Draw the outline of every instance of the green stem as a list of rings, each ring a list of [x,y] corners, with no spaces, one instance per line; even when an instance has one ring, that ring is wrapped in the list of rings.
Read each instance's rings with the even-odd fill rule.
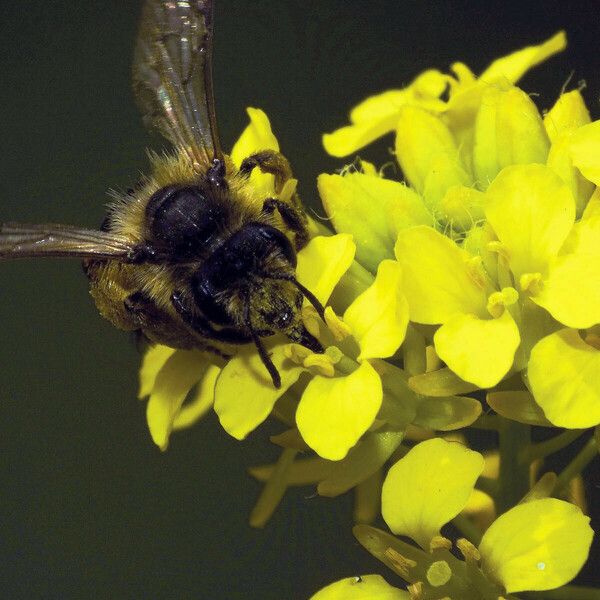
[[[462,514],[458,514],[452,521],[452,524],[461,532],[463,536],[476,546],[480,543],[482,537],[482,533],[472,521],[466,516]]]
[[[525,598],[533,600],[600,600],[600,589],[580,586],[567,585],[557,589],[540,592],[535,592],[519,593]]]
[[[476,429],[496,431],[500,429],[502,422],[501,418],[493,415],[481,415],[475,422],[470,425]]]
[[[571,430],[567,430],[558,435],[557,435],[550,439],[530,446],[526,448],[523,454],[523,459],[526,461],[531,461],[539,458],[543,458],[549,455],[557,452],[568,446],[585,432],[585,429],[575,429]]]
[[[339,361],[335,365],[335,370],[345,375],[349,375],[355,371],[359,367],[358,363],[346,355],[342,355]]]
[[[488,477],[484,476],[480,476],[476,483],[476,487],[480,490],[488,494],[489,496],[494,497],[498,494],[499,488],[498,480]]]
[[[581,450],[565,468],[559,475],[556,483],[553,495],[560,495],[568,485],[571,480],[582,472],[585,468],[598,454],[598,449],[594,437],[591,437],[586,444]]]
[[[530,445],[530,426],[503,418],[499,432],[500,469],[499,488],[497,496],[497,503],[498,513],[501,514],[517,504],[529,489],[529,463],[522,459],[523,449]]]

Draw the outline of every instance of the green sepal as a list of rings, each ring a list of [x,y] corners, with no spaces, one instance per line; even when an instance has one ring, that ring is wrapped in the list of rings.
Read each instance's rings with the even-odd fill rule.
[[[503,391],[488,393],[486,398],[487,402],[494,411],[500,415],[511,420],[530,425],[535,425],[549,427],[553,427],[552,423],[546,418],[542,409],[535,401],[531,393],[524,391]]]
[[[383,431],[368,434],[352,448],[344,459],[335,463],[327,479],[320,482],[317,489],[320,496],[334,497],[346,492],[365,480],[382,467],[398,447],[402,441],[404,433],[396,431]]]

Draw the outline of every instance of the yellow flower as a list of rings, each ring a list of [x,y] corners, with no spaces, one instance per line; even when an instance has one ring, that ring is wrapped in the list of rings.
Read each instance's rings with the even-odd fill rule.
[[[282,376],[282,388],[275,389],[267,378],[260,375],[259,357],[250,349],[231,359],[218,378],[215,393],[215,409],[225,430],[238,439],[243,439],[270,414],[278,400],[305,374],[302,387],[296,388],[299,396],[295,420],[303,440],[322,457],[332,460],[341,460],[372,425],[381,405],[383,394],[380,376],[369,360],[393,355],[403,341],[408,321],[408,308],[401,290],[401,273],[396,261],[384,261],[380,265],[373,283],[349,305],[341,320],[328,308],[329,329],[318,323],[307,307],[307,326],[327,348],[325,355],[316,355],[291,343],[272,347],[272,359]],[[312,291],[322,303],[326,303],[343,274],[349,269],[354,257],[355,247],[350,235],[340,234],[335,236],[314,238],[298,255],[297,277],[300,282]],[[238,393],[242,384],[246,390],[244,394]]]
[[[536,401],[543,410],[548,420],[557,426],[576,429],[594,426],[600,423],[600,382],[598,376],[600,365],[600,347],[597,336],[590,335],[584,340],[576,329],[562,329],[538,341],[532,350],[528,368],[528,381]]]
[[[466,505],[476,482],[484,467],[484,460],[482,455],[459,444],[436,438],[419,443],[412,449],[389,470],[382,491],[382,514],[385,521],[394,533],[405,535],[417,541],[422,548],[428,549],[433,538],[440,533],[441,527],[457,515]]]
[[[215,382],[224,363],[210,355],[197,351],[181,351],[158,345],[147,350],[140,371],[140,388],[138,396],[142,398],[149,397],[147,407],[147,420],[150,433],[154,442],[164,451],[167,447],[172,430],[190,426],[204,415],[213,406]],[[255,108],[247,108],[250,122],[232,149],[231,158],[238,168],[244,158],[259,150],[269,149],[278,150],[279,145],[271,130],[269,120],[264,112]],[[251,175],[254,187],[266,197],[275,196],[273,175],[264,174],[255,169]]]
[[[475,589],[481,589],[482,582],[473,570],[464,572],[447,552],[449,541],[443,543],[439,537],[440,528],[464,508],[477,478],[483,469],[483,459],[480,454],[455,443],[434,439],[419,443],[391,468],[384,483],[382,497],[382,515],[393,532],[411,537],[426,551],[412,556],[413,562],[406,561],[405,578],[412,583],[420,580],[422,585],[436,587],[430,576],[430,566],[442,559],[447,563],[444,594],[453,597],[464,597],[460,591],[466,584],[460,577],[467,577]],[[478,563],[489,584],[498,586],[496,593],[554,589],[570,581],[578,572],[587,558],[593,536],[588,517],[584,516],[578,507],[561,500],[535,496],[530,501],[525,500],[496,519],[484,534],[477,550],[461,542],[459,547],[473,568]],[[419,580],[425,570],[428,577]],[[376,537],[377,529],[370,533]]]
[[[351,125],[323,137],[325,148],[337,157],[349,154],[386,132],[396,131],[396,155],[408,185],[383,179],[367,162],[363,172],[349,169],[339,175],[320,175],[319,188],[325,208],[337,231],[353,233],[357,246],[357,260],[373,273],[380,261],[395,255],[403,270],[403,291],[409,303],[410,319],[413,323],[438,326],[432,338],[437,356],[462,380],[482,388],[493,386],[513,372],[527,373],[527,384],[551,423],[566,427],[588,427],[600,423],[600,388],[592,374],[597,367],[599,343],[593,330],[579,336],[576,329],[589,329],[600,322],[600,196],[593,186],[600,184],[600,121],[592,122],[579,91],[564,93],[543,119],[529,96],[514,85],[526,71],[566,47],[562,31],[538,46],[531,46],[493,62],[477,79],[463,63],[452,65],[453,76],[428,70],[404,90],[393,90],[367,99],[351,112]],[[419,391],[427,393],[427,385],[420,385]]]
[[[507,308],[516,302],[518,295],[512,286],[497,290],[498,285],[487,276],[479,261],[450,239],[431,228],[422,226],[408,229],[400,233],[395,250],[406,276],[405,291],[410,307],[411,320],[419,323],[443,325],[435,332],[434,341],[437,354],[460,377],[481,387],[492,387],[511,369],[515,352],[520,342],[520,335],[513,317]]]
[[[485,533],[479,546],[482,557],[482,570],[487,576],[503,585],[508,593],[526,590],[547,590],[559,587],[571,580],[579,571],[587,558],[594,533],[589,525],[589,518],[583,515],[578,507],[554,498],[543,498],[520,504],[498,517]]]
[[[436,70],[429,70],[420,75],[405,89],[388,91],[369,98],[353,109],[350,114],[351,125],[323,136],[323,144],[330,154],[340,157],[347,156],[388,132],[398,129],[398,120],[405,107],[416,107],[433,114],[445,115],[452,130],[459,138],[468,137],[461,135],[464,121],[471,119],[481,101],[482,92],[498,84],[515,83],[530,69],[566,47],[565,33],[560,32],[542,44],[525,48],[505,57],[495,60],[477,79],[465,64],[459,63],[452,64],[453,76],[443,74]],[[436,122],[432,122],[439,132],[434,147],[455,148],[454,144]],[[421,133],[416,126],[410,129],[418,138],[431,132],[427,129]],[[447,103],[440,98],[449,86],[450,96]],[[431,155],[435,158],[436,150],[432,150]],[[413,180],[407,175],[413,185]]]

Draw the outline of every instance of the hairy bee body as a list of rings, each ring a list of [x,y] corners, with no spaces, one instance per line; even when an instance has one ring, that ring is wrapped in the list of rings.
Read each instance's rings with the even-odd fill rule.
[[[140,331],[149,341],[183,349],[198,348],[230,354],[235,344],[221,341],[209,335],[204,335],[186,324],[173,305],[173,289],[186,293],[190,279],[205,261],[210,259],[215,249],[221,246],[248,223],[262,223],[283,232],[297,251],[304,242],[304,237],[290,230],[277,211],[264,212],[264,199],[249,182],[249,172],[241,173],[225,155],[225,177],[222,184],[210,187],[205,196],[208,203],[218,207],[219,223],[208,243],[199,244],[185,257],[172,252],[156,261],[124,262],[120,260],[84,260],[84,269],[90,280],[90,291],[100,313],[119,329],[130,331]],[[210,168],[208,164],[193,168],[185,153],[159,155],[151,154],[152,175],[144,179],[138,188],[116,198],[109,210],[104,229],[142,245],[152,242],[148,221],[148,203],[159,190],[175,185],[181,187],[202,185]],[[276,272],[287,266],[275,256],[263,266],[265,272]],[[291,209],[306,219],[295,192],[287,202]],[[261,308],[267,314],[277,309],[271,305],[274,297],[265,292]],[[231,314],[242,314],[241,306],[235,306],[237,298],[233,296],[225,310]],[[250,314],[252,322],[260,322],[260,314]],[[241,319],[234,325],[242,329],[244,325]]]
[[[159,131],[174,146],[173,154],[151,155],[152,173],[133,191],[115,198],[101,231],[55,224],[0,223],[0,260],[33,257],[82,257],[93,297],[101,314],[120,329],[138,331],[152,342],[183,349],[198,348],[228,357],[239,344],[254,343],[276,388],[282,381],[261,339],[278,333],[317,352],[323,351],[318,341],[306,330],[299,313],[304,297],[324,316],[319,300],[295,278],[296,253],[308,240],[307,218],[297,196],[288,161],[279,152],[263,149],[244,159],[239,167],[222,151],[217,131],[212,84],[213,0],[145,0],[134,54],[133,87],[145,121]],[[267,197],[252,185],[251,174],[256,168],[273,176],[273,197]]]

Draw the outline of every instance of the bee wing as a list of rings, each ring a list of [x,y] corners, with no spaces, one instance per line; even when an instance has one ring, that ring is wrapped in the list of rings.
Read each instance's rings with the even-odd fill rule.
[[[216,127],[212,82],[212,40],[213,0],[146,0],[142,14],[142,19],[135,50],[133,70],[133,86],[146,123],[155,127],[176,146],[185,150],[193,163],[205,164],[215,158],[222,158]]]
[[[47,224],[37,225],[14,223],[0,223],[0,260],[37,257],[121,258],[125,258],[131,255],[134,246],[131,241],[107,232],[54,224]]]

